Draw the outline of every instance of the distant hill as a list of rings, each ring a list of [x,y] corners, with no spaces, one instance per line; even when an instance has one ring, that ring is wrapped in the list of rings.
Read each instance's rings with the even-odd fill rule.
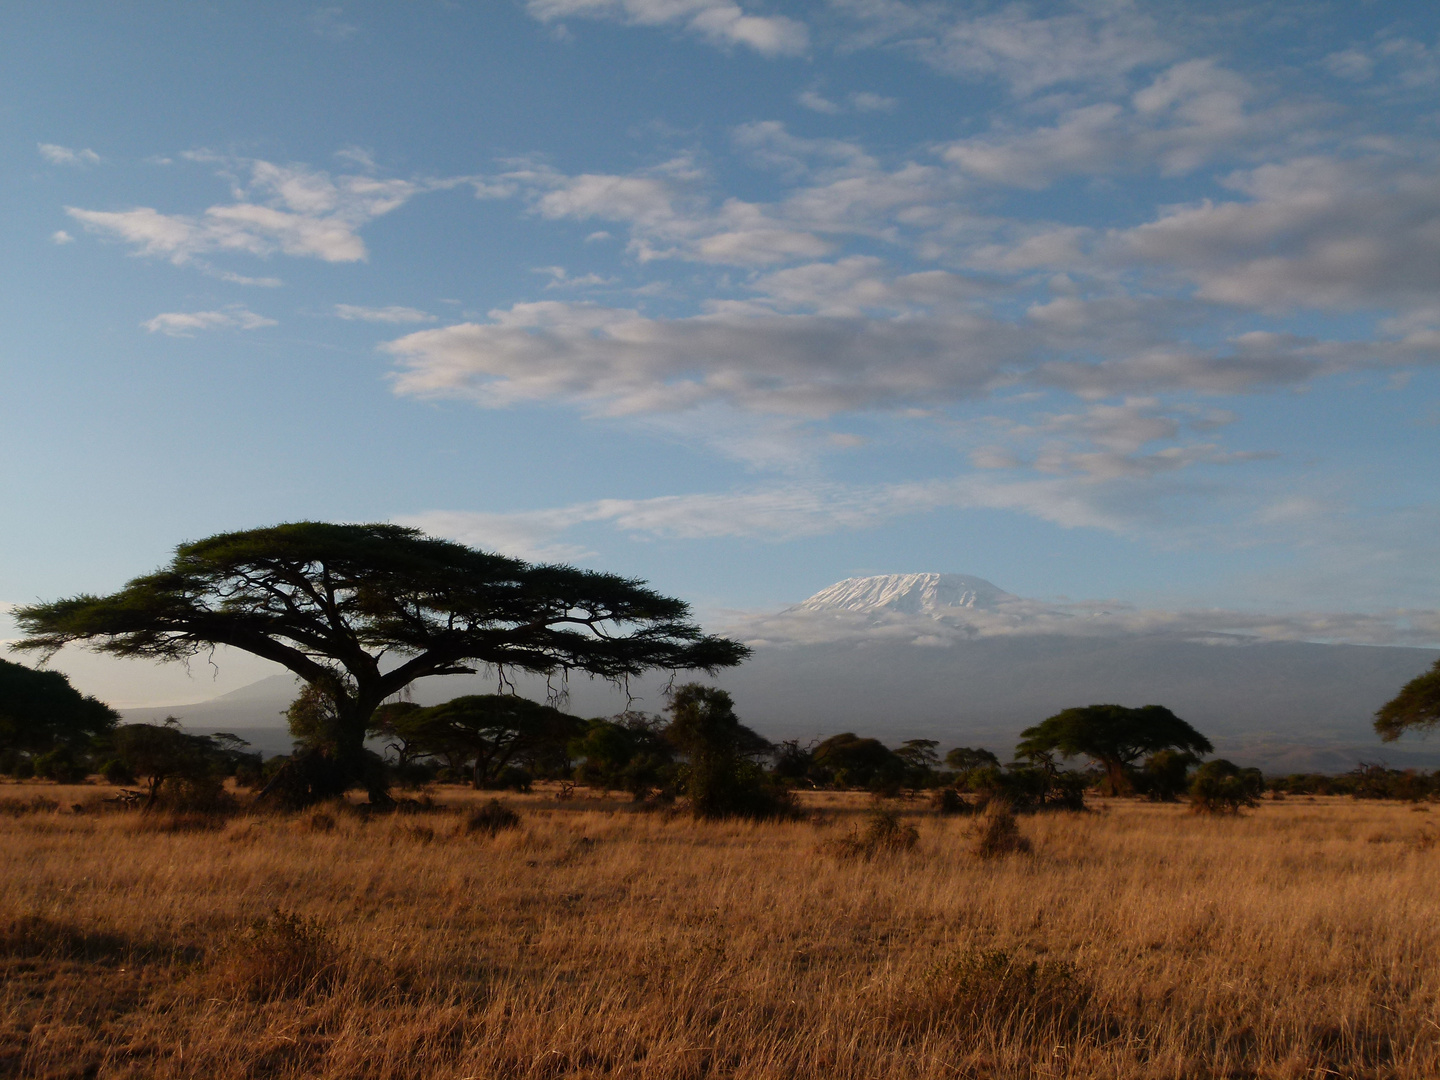
[[[734,628],[757,649],[751,661],[713,680],[733,694],[743,719],[772,738],[810,738],[850,730],[892,741],[929,736],[948,746],[982,744],[1006,756],[1022,729],[1069,705],[1114,702],[1128,705],[1165,704],[1210,737],[1223,756],[1273,772],[1346,770],[1361,760],[1383,760],[1397,767],[1440,768],[1440,740],[1381,744],[1369,725],[1375,709],[1440,656],[1435,649],[1268,640],[1198,628],[1133,629],[1107,612],[1063,610],[1019,598],[977,577],[910,573],[838,582],[795,607]],[[154,722],[173,712],[192,728],[205,730],[284,729],[280,715],[295,693],[294,679],[282,674],[192,707],[125,711],[126,720]],[[606,684],[579,678],[570,684],[570,712],[602,716],[626,707],[625,695]],[[417,683],[414,700],[431,704],[464,693],[495,692],[495,680],[460,676]],[[635,707],[657,712],[664,705],[662,678],[634,683]],[[519,692],[543,699],[543,682],[521,679]]]

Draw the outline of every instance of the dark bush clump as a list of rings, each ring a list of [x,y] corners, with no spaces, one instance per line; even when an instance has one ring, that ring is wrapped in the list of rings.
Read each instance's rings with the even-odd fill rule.
[[[913,825],[902,823],[897,814],[892,811],[876,809],[870,813],[868,822],[864,830],[854,830],[848,835],[833,841],[828,845],[831,851],[842,858],[862,858],[868,860],[880,855],[910,851],[917,845],[919,836],[918,831]]]
[[[1243,808],[1256,806],[1264,789],[1264,779],[1259,770],[1252,768],[1242,769],[1226,759],[1217,759],[1205,763],[1197,771],[1190,789],[1190,803],[1192,811],[1199,813],[1237,813]]]
[[[485,804],[471,813],[466,820],[466,831],[473,833],[483,833],[493,836],[501,831],[518,827],[521,819],[518,813],[498,800],[493,798]]]
[[[931,801],[933,809],[942,816],[948,816],[972,813],[975,809],[955,787],[944,787],[935,790]]]
[[[991,858],[1014,853],[1028,853],[1031,849],[1030,841],[1020,834],[1012,807],[1002,800],[994,800],[988,803],[977,824],[973,836],[972,853],[981,858]]]
[[[112,758],[102,765],[99,772],[108,784],[115,786],[124,786],[133,785],[137,782],[134,772],[122,761]]]

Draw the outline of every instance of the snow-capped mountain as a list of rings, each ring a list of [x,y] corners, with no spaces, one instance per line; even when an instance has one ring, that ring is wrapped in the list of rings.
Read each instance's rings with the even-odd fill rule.
[[[1222,755],[1273,771],[1342,770],[1363,758],[1428,768],[1440,765],[1440,748],[1415,742],[1383,748],[1369,725],[1375,709],[1438,657],[1434,649],[1319,643],[1312,638],[1334,635],[1333,618],[1283,620],[1240,612],[1143,610],[1112,602],[1053,603],[1022,598],[974,576],[920,573],[846,579],[782,611],[755,614],[726,629],[755,648],[753,656],[738,668],[718,672],[714,681],[732,693],[744,720],[771,738],[810,738],[849,730],[891,741],[930,736],[950,745],[983,745],[1007,755],[1021,730],[1068,706],[1106,702],[1167,705],[1211,738]],[[127,710],[127,719],[157,722],[172,711],[193,727],[223,728],[275,739],[271,753],[289,746],[278,717],[297,690],[293,677],[282,675],[191,708]],[[627,708],[663,710],[666,673],[631,680],[632,698],[606,683],[572,678],[570,711],[583,716],[605,715]],[[429,705],[461,694],[495,692],[494,679],[450,675],[415,684],[415,701]],[[513,674],[521,693],[543,700],[545,680]],[[1363,641],[1364,619],[1347,628]]]
[[[958,613],[956,609],[993,609],[1020,598],[979,577],[957,574],[913,573],[885,575],[845,579],[816,593],[791,610],[820,611],[841,611],[861,613],[895,612],[936,617]]]

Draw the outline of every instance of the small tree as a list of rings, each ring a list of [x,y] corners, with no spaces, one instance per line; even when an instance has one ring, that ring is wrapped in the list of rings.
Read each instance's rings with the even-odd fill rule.
[[[229,755],[238,751],[238,746],[249,745],[235,736],[209,737],[183,732],[174,717],[169,717],[163,725],[134,724],[117,727],[111,737],[115,758],[131,774],[145,778],[147,787],[146,811],[157,805],[166,786],[182,785],[211,802],[218,798]]]
[[[676,688],[669,709],[671,720],[664,730],[665,737],[687,758],[681,779],[696,817],[715,818],[734,816],[772,816],[782,801],[770,787],[757,759],[772,753],[773,745],[738,720],[729,694],[722,690],[693,683]]]
[[[1215,759],[1204,764],[1197,771],[1190,788],[1192,811],[1208,813],[1238,813],[1241,807],[1255,807],[1264,791],[1264,779],[1259,769],[1242,768],[1225,759]]]
[[[673,760],[673,746],[662,734],[664,723],[657,717],[637,712],[627,712],[611,718],[596,718],[587,722],[582,733],[569,744],[569,756],[580,761],[574,776],[579,782],[609,790],[626,790],[639,800],[665,782]]]
[[[1066,759],[1083,754],[1102,767],[1106,775],[1105,789],[1111,795],[1131,792],[1133,786],[1130,777],[1135,760],[1167,749],[1209,754],[1214,748],[1205,737],[1165,707],[1156,705],[1132,708],[1109,704],[1069,708],[1022,732],[1022,740],[1017,747],[1017,757],[1057,752]]]
[[[1405,732],[1411,730],[1427,732],[1440,723],[1440,659],[1437,659],[1431,669],[1408,682],[1395,697],[1377,711],[1374,721],[1375,730],[1385,742],[1395,741]]]
[[[825,739],[815,749],[813,758],[816,769],[820,777],[842,787],[858,787],[881,791],[898,791],[904,780],[905,762],[881,742],[873,738],[863,738],[848,732]]]

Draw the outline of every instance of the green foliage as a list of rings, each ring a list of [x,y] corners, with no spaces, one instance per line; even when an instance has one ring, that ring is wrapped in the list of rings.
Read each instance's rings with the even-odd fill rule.
[[[506,770],[517,770],[520,764],[563,758],[566,745],[580,733],[583,721],[555,709],[515,695],[467,695],[430,708],[409,709],[388,714],[386,722],[398,740],[403,740],[408,756],[423,755],[444,759],[453,769],[470,768],[474,788],[495,787]]]
[[[737,719],[729,693],[693,682],[677,688],[673,694],[669,709],[671,718],[663,736],[684,756],[685,762],[677,776],[678,786],[689,800],[694,815],[704,818],[789,816],[795,809],[789,793],[771,783],[758,761],[774,752],[771,744]]]
[[[244,756],[240,748],[248,744],[234,735],[201,736],[184,732],[172,717],[162,725],[135,724],[119,726],[111,735],[110,742],[116,764],[131,775],[145,778],[147,787],[146,810],[159,806],[182,811],[206,811],[224,808],[229,803],[223,792],[223,778],[234,771],[237,756]]]
[[[998,767],[1000,763],[996,755],[989,750],[964,747],[958,747],[951,750],[945,755],[944,763],[962,776],[975,769],[987,767]]]
[[[810,775],[814,767],[813,754],[814,745],[802,746],[798,740],[786,740],[776,745],[772,758],[773,762],[772,773],[777,779],[787,783],[810,782]]]
[[[965,784],[968,789],[979,794],[984,802],[999,801],[1018,811],[1063,810],[1084,811],[1084,792],[1090,787],[1091,778],[1084,773],[1059,768],[1049,755],[1037,755],[1033,762],[1013,762],[1004,768],[992,765],[972,769],[966,776]]]
[[[1174,802],[1190,787],[1190,770],[1200,762],[1199,756],[1189,752],[1178,750],[1161,750],[1146,758],[1143,767],[1131,777],[1136,791],[1154,801]]]
[[[1136,759],[1165,750],[1176,750],[1194,753],[1210,753],[1214,748],[1204,736],[1163,706],[1154,705],[1132,708],[1109,704],[1069,708],[1022,732],[1022,740],[1017,747],[1017,756],[1033,758],[1041,754],[1058,753],[1066,759],[1083,754],[1105,769],[1108,794],[1123,794],[1133,790],[1131,771]]]
[[[1440,660],[1437,660],[1430,670],[1407,683],[1396,696],[1377,711],[1374,721],[1375,729],[1383,741],[1393,741],[1409,730],[1427,732],[1440,723]]]
[[[49,779],[61,784],[72,784],[83,783],[87,778],[89,770],[86,760],[67,744],[60,744],[48,752],[33,758],[34,775],[43,779]]]
[[[612,718],[598,718],[588,721],[582,733],[569,744],[568,753],[580,762],[575,771],[575,779],[582,783],[608,790],[625,790],[637,799],[645,798],[670,779],[675,747],[662,734],[664,724],[659,718],[636,712],[627,712]]]
[[[419,677],[474,672],[481,666],[548,674],[576,671],[618,681],[654,668],[712,670],[740,663],[750,652],[744,645],[701,633],[683,602],[660,595],[635,579],[559,566],[536,566],[387,524],[353,525],[302,522],[219,535],[179,546],[170,565],[107,597],[84,595],[18,609],[15,616],[27,636],[18,646],[50,654],[74,642],[117,656],[181,660],[221,643],[254,653],[288,668],[332,702],[335,716],[320,726],[332,749],[312,749],[303,768],[369,786],[373,801],[388,801],[384,779],[362,749],[376,709]],[[297,795],[334,786],[311,778],[290,784]],[[382,654],[404,656],[400,664],[382,669]]]
[[[94,739],[112,730],[120,715],[106,704],[73,689],[65,675],[54,671],[38,670],[0,659],[0,752],[8,751],[32,755],[45,755],[65,746],[73,756],[83,753]]]
[[[1241,808],[1256,806],[1264,788],[1264,778],[1258,769],[1240,767],[1225,759],[1215,759],[1204,764],[1197,770],[1190,789],[1192,811],[1203,813],[1238,813]]]
[[[903,784],[906,762],[877,739],[860,737],[852,733],[843,733],[821,741],[812,753],[816,780],[843,788],[861,788],[884,793],[897,793]]]

